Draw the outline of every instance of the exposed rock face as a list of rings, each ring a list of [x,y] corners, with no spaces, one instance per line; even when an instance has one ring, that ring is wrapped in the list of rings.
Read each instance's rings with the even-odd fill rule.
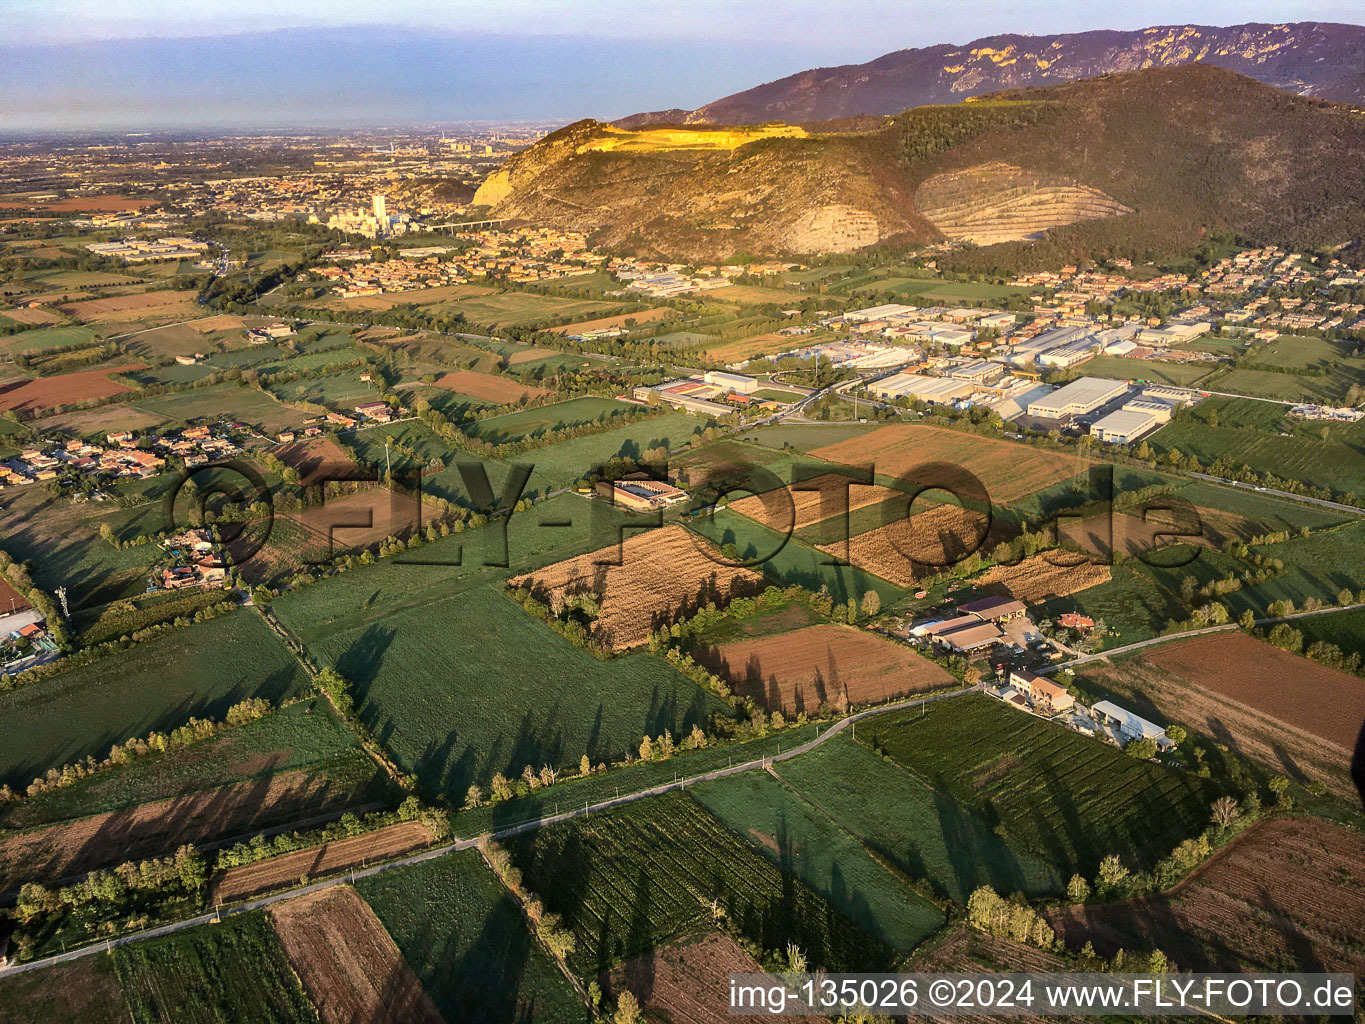
[[[1037,174],[998,161],[931,176],[915,192],[915,205],[946,238],[986,245],[1004,241],[1035,239],[1048,229],[1084,221],[1127,214],[1133,211],[1097,189]]]
[[[1156,27],[1133,31],[1099,31],[1041,36],[1006,34],[979,39],[963,46],[943,45],[895,51],[864,64],[809,70],[720,99],[692,111],[671,110],[633,115],[619,123],[632,128],[654,123],[740,124],[779,120],[796,123],[863,114],[889,114],[919,105],[949,103],[1007,88],[1048,85],[1117,72],[1202,63],[1222,67],[1298,94],[1346,102],[1365,102],[1365,27],[1312,22],[1214,27],[1190,25]]]

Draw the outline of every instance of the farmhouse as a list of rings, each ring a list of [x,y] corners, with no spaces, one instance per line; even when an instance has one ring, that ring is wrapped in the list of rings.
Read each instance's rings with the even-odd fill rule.
[[[969,653],[987,648],[1001,641],[1005,635],[1000,626],[993,622],[984,622],[972,617],[973,624],[961,626],[955,629],[937,634],[935,640],[959,653]]]
[[[353,410],[365,420],[381,423],[389,423],[393,417],[393,411],[387,403],[382,401],[373,401],[356,405]]]
[[[1091,708],[1093,714],[1098,720],[1115,728],[1124,739],[1129,741],[1142,738],[1154,739],[1160,749],[1167,749],[1174,746],[1164,729],[1109,701],[1100,701]]]
[[[1010,671],[1009,680],[1012,685],[1029,696],[1035,703],[1053,712],[1068,710],[1076,702],[1066,688],[1038,674],[1020,669]]]

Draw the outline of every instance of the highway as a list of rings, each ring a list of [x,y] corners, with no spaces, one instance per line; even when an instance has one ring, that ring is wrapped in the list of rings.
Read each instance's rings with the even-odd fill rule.
[[[882,705],[846,716],[812,739],[785,751],[780,750],[780,738],[773,738],[778,745],[772,755],[628,793],[558,813],[535,818],[479,836],[461,839],[433,848],[302,887],[266,895],[226,908],[144,930],[107,939],[68,951],[0,970],[0,979],[84,958],[122,946],[151,940],[229,917],[247,913],[385,872],[422,863],[453,852],[471,849],[482,841],[503,839],[672,791],[757,769],[804,755],[867,717],[891,711],[925,705],[981,691],[985,688],[979,685],[921,698],[909,698]]]

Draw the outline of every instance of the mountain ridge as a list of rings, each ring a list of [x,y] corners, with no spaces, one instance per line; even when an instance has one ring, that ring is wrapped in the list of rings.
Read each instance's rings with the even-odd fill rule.
[[[1050,85],[1117,72],[1202,63],[1231,70],[1295,94],[1345,102],[1365,102],[1365,27],[1340,23],[1302,22],[1281,24],[1253,23],[1232,26],[1168,25],[1135,30],[1102,30],[1037,36],[1007,33],[983,37],[962,45],[943,44],[893,51],[865,63],[810,69],[721,98],[689,112],[679,109],[638,113],[612,123],[629,128],[660,124],[746,124],[777,120],[799,123],[870,114],[890,115],[915,106],[950,103],[1011,88]]]
[[[1209,231],[1231,231],[1253,239],[1296,247],[1348,243],[1365,234],[1365,179],[1356,171],[1365,155],[1365,114],[1344,105],[1295,96],[1216,67],[1199,65],[1123,73],[1054,86],[1010,90],[957,105],[918,107],[878,121],[875,131],[821,133],[819,125],[625,130],[589,119],[567,126],[514,157],[482,186],[474,201],[501,217],[590,233],[596,243],[645,255],[715,260],[739,253],[798,255],[856,250],[879,244],[914,245],[950,240],[1033,245],[1065,236],[1075,248],[1130,254],[1196,247]]]

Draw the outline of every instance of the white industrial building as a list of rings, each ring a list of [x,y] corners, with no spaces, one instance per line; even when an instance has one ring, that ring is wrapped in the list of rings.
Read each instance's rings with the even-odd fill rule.
[[[1124,381],[1092,377],[1081,377],[1040,400],[1029,403],[1028,411],[1031,416],[1048,419],[1059,419],[1087,413],[1128,392],[1128,384]]]
[[[1109,701],[1102,701],[1094,704],[1091,710],[1093,715],[1102,722],[1111,726],[1126,740],[1149,738],[1155,740],[1159,748],[1164,749],[1174,746],[1163,728]]]
[[[703,378],[706,383],[719,387],[726,391],[748,394],[758,390],[760,384],[754,377],[714,370],[707,370]]]
[[[890,399],[907,397],[931,403],[948,404],[971,395],[975,386],[969,382],[948,377],[931,377],[910,373],[900,373],[873,383],[869,387],[869,391],[876,396]]]
[[[1130,409],[1126,408],[1113,412],[1096,421],[1090,428],[1090,435],[1101,442],[1116,444],[1129,444],[1135,441],[1158,425],[1156,417],[1149,411]]]

